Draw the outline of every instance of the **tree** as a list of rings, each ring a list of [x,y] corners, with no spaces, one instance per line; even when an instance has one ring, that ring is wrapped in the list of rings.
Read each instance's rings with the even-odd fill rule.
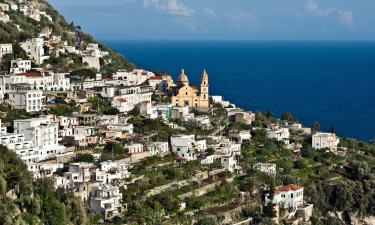
[[[272,112],[270,111],[272,110],[268,110],[266,114],[266,118],[269,120],[272,120],[273,116]]]
[[[319,132],[320,130],[320,124],[316,121],[314,121],[312,125],[312,132],[315,133]]]
[[[125,154],[125,150],[124,150],[123,146],[117,143],[111,142],[110,142],[106,144],[104,148],[104,151],[109,154],[118,155],[123,155]]]
[[[290,112],[288,111],[284,111],[286,112],[283,112],[281,116],[281,120],[287,121],[296,122],[298,121],[296,117]]]
[[[13,45],[13,54],[15,59],[21,58],[22,59],[26,59],[28,58],[25,50],[20,46],[18,42],[15,42]]]
[[[334,123],[331,127],[331,133],[336,134],[336,126]]]
[[[81,86],[83,86],[84,81],[88,79],[95,79],[96,77],[97,71],[93,69],[89,68],[81,68],[83,69],[78,69],[71,72],[71,76],[74,77],[75,77],[81,80]]]
[[[266,217],[272,218],[276,217],[276,212],[274,204],[270,201],[269,201],[267,205],[263,207],[263,216]]]

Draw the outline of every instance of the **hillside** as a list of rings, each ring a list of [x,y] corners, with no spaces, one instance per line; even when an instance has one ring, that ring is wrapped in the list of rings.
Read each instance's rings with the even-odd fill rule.
[[[118,70],[123,69],[129,70],[135,67],[134,65],[128,62],[123,56],[108,48],[103,44],[98,42],[88,34],[81,31],[81,27],[76,25],[72,22],[68,23],[63,16],[58,13],[49,3],[43,0],[36,0],[32,1],[27,1],[27,5],[29,5],[29,11],[14,10],[10,9],[5,12],[9,17],[9,22],[0,21],[0,43],[13,43],[15,50],[18,44],[31,38],[37,37],[41,33],[49,33],[48,37],[44,37],[45,41],[47,39],[51,40],[55,37],[61,37],[61,42],[65,42],[67,46],[75,46],[77,50],[83,51],[89,43],[98,43],[100,50],[109,53],[101,59],[101,67],[100,72],[107,76]],[[51,58],[47,63],[50,63],[54,70],[58,71],[67,72],[70,70],[85,67],[82,61],[76,60],[73,62],[69,62],[69,59],[73,58],[77,58],[74,54],[66,53],[54,56],[52,51],[50,52]],[[19,1],[4,0],[0,0],[0,3],[14,4],[20,7]],[[13,58],[20,57],[20,55],[11,57]],[[34,14],[35,11],[40,14]]]

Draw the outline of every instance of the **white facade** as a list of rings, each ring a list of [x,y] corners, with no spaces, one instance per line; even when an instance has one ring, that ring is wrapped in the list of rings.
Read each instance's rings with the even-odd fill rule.
[[[34,146],[33,141],[31,140],[26,140],[24,134],[11,133],[7,133],[7,131],[6,127],[2,127],[1,120],[0,121],[0,145],[3,145],[9,149],[15,151],[18,156],[26,163],[35,162],[39,161],[39,156],[40,154]]]
[[[25,51],[29,57],[30,58],[34,60],[37,65],[42,64],[44,60],[50,58],[47,56],[45,56],[44,47],[44,42],[43,38],[34,38],[20,43],[20,45]]]
[[[332,150],[337,151],[337,147],[340,141],[338,137],[335,134],[331,133],[317,133],[312,136],[312,147],[317,150],[320,149],[328,148]]]
[[[39,161],[53,157],[57,155],[66,153],[66,148],[58,143],[58,125],[50,122],[50,119],[46,118],[35,118],[31,119],[19,120],[14,120],[14,130],[16,134],[22,134],[25,136],[25,140],[31,140],[38,153],[39,153],[38,158]]]
[[[120,94],[119,98],[127,100],[126,101],[131,110],[132,109],[138,104],[142,102],[151,102],[152,98],[151,100],[152,93],[153,95],[152,87],[148,86],[138,86],[134,87],[126,87],[119,90]]]
[[[0,59],[2,59],[4,55],[13,53],[13,49],[12,44],[0,44]]]
[[[285,209],[290,209],[294,212],[299,206],[303,205],[303,197],[304,187],[292,184],[290,185],[277,187],[275,191],[273,199],[268,199],[268,197],[266,197],[266,205],[270,200],[274,204],[276,204],[280,206],[280,208]]]
[[[129,154],[135,154],[144,152],[144,145],[137,143],[129,143],[131,144],[127,144],[123,147],[128,150]]]
[[[265,173],[271,176],[275,176],[276,174],[276,164],[272,163],[258,163],[254,165],[253,168],[260,171]]]
[[[119,97],[115,97],[111,102],[111,106],[116,109],[120,111],[118,112],[122,112],[122,113],[131,111],[133,108],[132,106],[131,108],[128,102],[125,98]]]
[[[237,164],[237,160],[232,156],[227,156],[225,157],[221,157],[221,164],[224,168],[230,172],[232,172],[232,173],[239,170],[240,169],[241,169]]]
[[[199,152],[203,151],[207,149],[206,140],[196,141],[194,135],[177,135],[171,137],[171,146],[172,152],[173,152],[179,156],[179,157],[188,161],[192,160],[196,160],[197,154]]]
[[[57,91],[68,91],[71,89],[70,82],[69,74],[63,73],[53,73],[52,76],[53,83],[53,87],[52,90]]]
[[[96,184],[91,187],[93,188],[92,189],[90,195],[89,206],[89,210],[103,215],[105,219],[109,219],[121,213],[122,209],[122,193],[120,192],[118,187],[107,184]]]
[[[107,125],[107,129],[111,131],[120,131],[127,134],[132,135],[133,133],[134,128],[133,124],[130,124],[125,123],[121,124],[111,124]]]
[[[290,136],[289,129],[287,128],[274,128],[276,129],[271,129],[267,130],[267,137],[271,139],[275,140],[279,142],[284,142],[285,144],[289,144],[289,140]]]
[[[155,75],[154,73],[148,71],[142,70],[137,69],[130,72],[124,71],[117,71],[116,74],[113,75],[113,81],[110,82],[114,84],[114,85],[118,84],[122,84],[124,86],[134,86],[143,84],[145,82],[152,77],[156,76]]]
[[[25,109],[27,113],[28,112],[39,112],[43,110],[43,99],[44,101],[43,91],[31,90],[29,91],[28,91],[9,92],[9,104],[16,108],[21,109]]]
[[[16,60],[12,60],[11,63],[10,73],[13,74],[20,74],[25,73],[31,69],[31,60],[26,60],[18,59]]]

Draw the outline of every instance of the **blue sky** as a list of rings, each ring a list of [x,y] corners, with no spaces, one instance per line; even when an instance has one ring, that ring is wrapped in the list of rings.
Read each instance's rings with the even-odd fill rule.
[[[375,40],[375,0],[188,0],[47,0],[61,12],[68,21],[73,21],[77,24],[82,26],[83,30],[100,39],[234,39],[257,40]]]

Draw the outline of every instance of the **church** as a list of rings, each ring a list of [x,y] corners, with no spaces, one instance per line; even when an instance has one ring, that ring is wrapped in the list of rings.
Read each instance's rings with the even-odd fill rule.
[[[188,77],[185,73],[183,69],[182,69],[176,83],[176,88],[173,95],[171,100],[173,106],[189,106],[190,108],[194,108],[203,111],[207,111],[209,108],[209,91],[208,76],[205,70],[203,72],[201,76],[201,81],[199,87],[190,86],[189,83]]]

